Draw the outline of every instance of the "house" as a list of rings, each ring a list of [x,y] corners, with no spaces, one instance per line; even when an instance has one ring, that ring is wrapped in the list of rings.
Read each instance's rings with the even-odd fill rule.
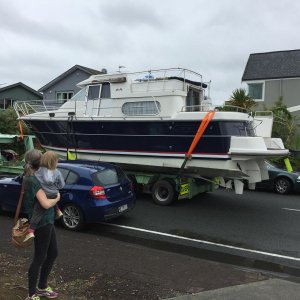
[[[258,104],[258,108],[262,108],[263,104],[268,108],[272,107],[281,96],[284,104],[288,107],[289,111],[294,112],[300,111],[300,50],[289,50],[287,51],[281,51],[250,54],[244,73],[242,77],[242,82],[246,83],[248,87],[248,93]]]
[[[92,75],[100,74],[104,74],[107,72],[106,69],[102,69],[101,71],[92,69],[79,65],[75,65],[39,89],[39,92],[43,93],[43,99],[48,101],[53,100],[58,103],[63,103],[68,100],[72,98],[73,95],[77,93],[80,89],[75,85],[86,79]]]
[[[6,109],[14,104],[12,103],[19,100],[23,101],[28,100],[40,100],[43,98],[42,94],[21,82],[17,83],[0,87],[0,109]]]

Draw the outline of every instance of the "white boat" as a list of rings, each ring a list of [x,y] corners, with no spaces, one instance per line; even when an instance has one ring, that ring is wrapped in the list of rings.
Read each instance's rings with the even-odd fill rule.
[[[220,176],[227,180],[235,180],[235,186],[239,186],[240,179],[246,179],[251,184],[269,178],[264,160],[273,157],[285,157],[288,153],[280,139],[271,137],[272,115],[254,116],[236,107],[217,108],[213,107],[207,94],[209,87],[198,73],[184,69],[174,68],[172,69],[154,70],[143,72],[93,75],[77,85],[82,88],[74,97],[58,108],[48,110],[46,101],[41,107],[28,102],[16,102],[14,107],[19,116],[37,137],[45,149],[56,151],[62,157],[66,157],[68,152],[80,159],[98,160],[116,163],[128,170],[139,171],[179,173],[187,176],[211,178]],[[205,129],[202,135],[196,132]]]

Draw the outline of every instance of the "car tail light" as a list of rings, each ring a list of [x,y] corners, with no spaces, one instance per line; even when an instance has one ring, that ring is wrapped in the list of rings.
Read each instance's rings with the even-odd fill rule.
[[[93,186],[90,190],[90,195],[94,198],[98,200],[105,199],[106,199],[106,197],[104,187],[100,186]]]

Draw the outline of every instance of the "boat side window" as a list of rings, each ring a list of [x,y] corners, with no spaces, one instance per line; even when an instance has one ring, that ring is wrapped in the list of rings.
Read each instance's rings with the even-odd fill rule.
[[[227,135],[240,136],[255,136],[254,131],[250,122],[245,122],[241,121],[229,122],[225,121],[221,123],[222,133],[223,134]]]
[[[174,130],[176,134],[189,134],[194,135],[196,134],[198,129],[199,129],[199,125],[197,124],[183,124],[181,125],[179,124],[174,126]],[[220,133],[219,122],[211,121],[213,122],[210,122],[206,129],[204,133],[204,135],[220,135]]]
[[[110,85],[110,83],[104,83],[102,84],[101,93],[101,98],[111,98]]]
[[[186,110],[187,112],[194,111],[200,111],[200,92],[191,88],[190,88],[187,95],[186,100]]]
[[[89,86],[88,93],[88,100],[92,100],[99,99],[100,87],[100,85],[91,85],[93,86]]]
[[[253,123],[251,122],[246,122],[246,126],[247,136],[255,136],[255,132],[253,127]]]
[[[123,104],[122,109],[122,113],[125,115],[131,116],[146,115],[156,115],[160,113],[161,107],[159,102],[157,101],[140,101],[138,102],[127,102]]]

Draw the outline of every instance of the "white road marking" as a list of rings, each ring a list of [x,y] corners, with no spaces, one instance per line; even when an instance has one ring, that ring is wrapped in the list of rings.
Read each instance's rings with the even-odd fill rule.
[[[282,208],[282,209],[291,211],[295,211],[300,212],[300,209],[296,209],[286,208]]]
[[[170,234],[156,231],[139,228],[122,225],[109,223],[102,223],[102,224],[111,226],[116,227],[124,228],[127,229],[132,230],[149,233],[157,235],[169,237],[188,241],[210,245],[214,245],[215,246],[220,247],[237,250],[252,253],[259,254],[267,256],[285,259],[296,261],[300,261],[300,258],[289,256],[281,255],[273,253],[270,253],[262,251],[253,250],[245,248],[238,247],[217,243],[211,242],[203,240],[194,239],[186,237]]]

